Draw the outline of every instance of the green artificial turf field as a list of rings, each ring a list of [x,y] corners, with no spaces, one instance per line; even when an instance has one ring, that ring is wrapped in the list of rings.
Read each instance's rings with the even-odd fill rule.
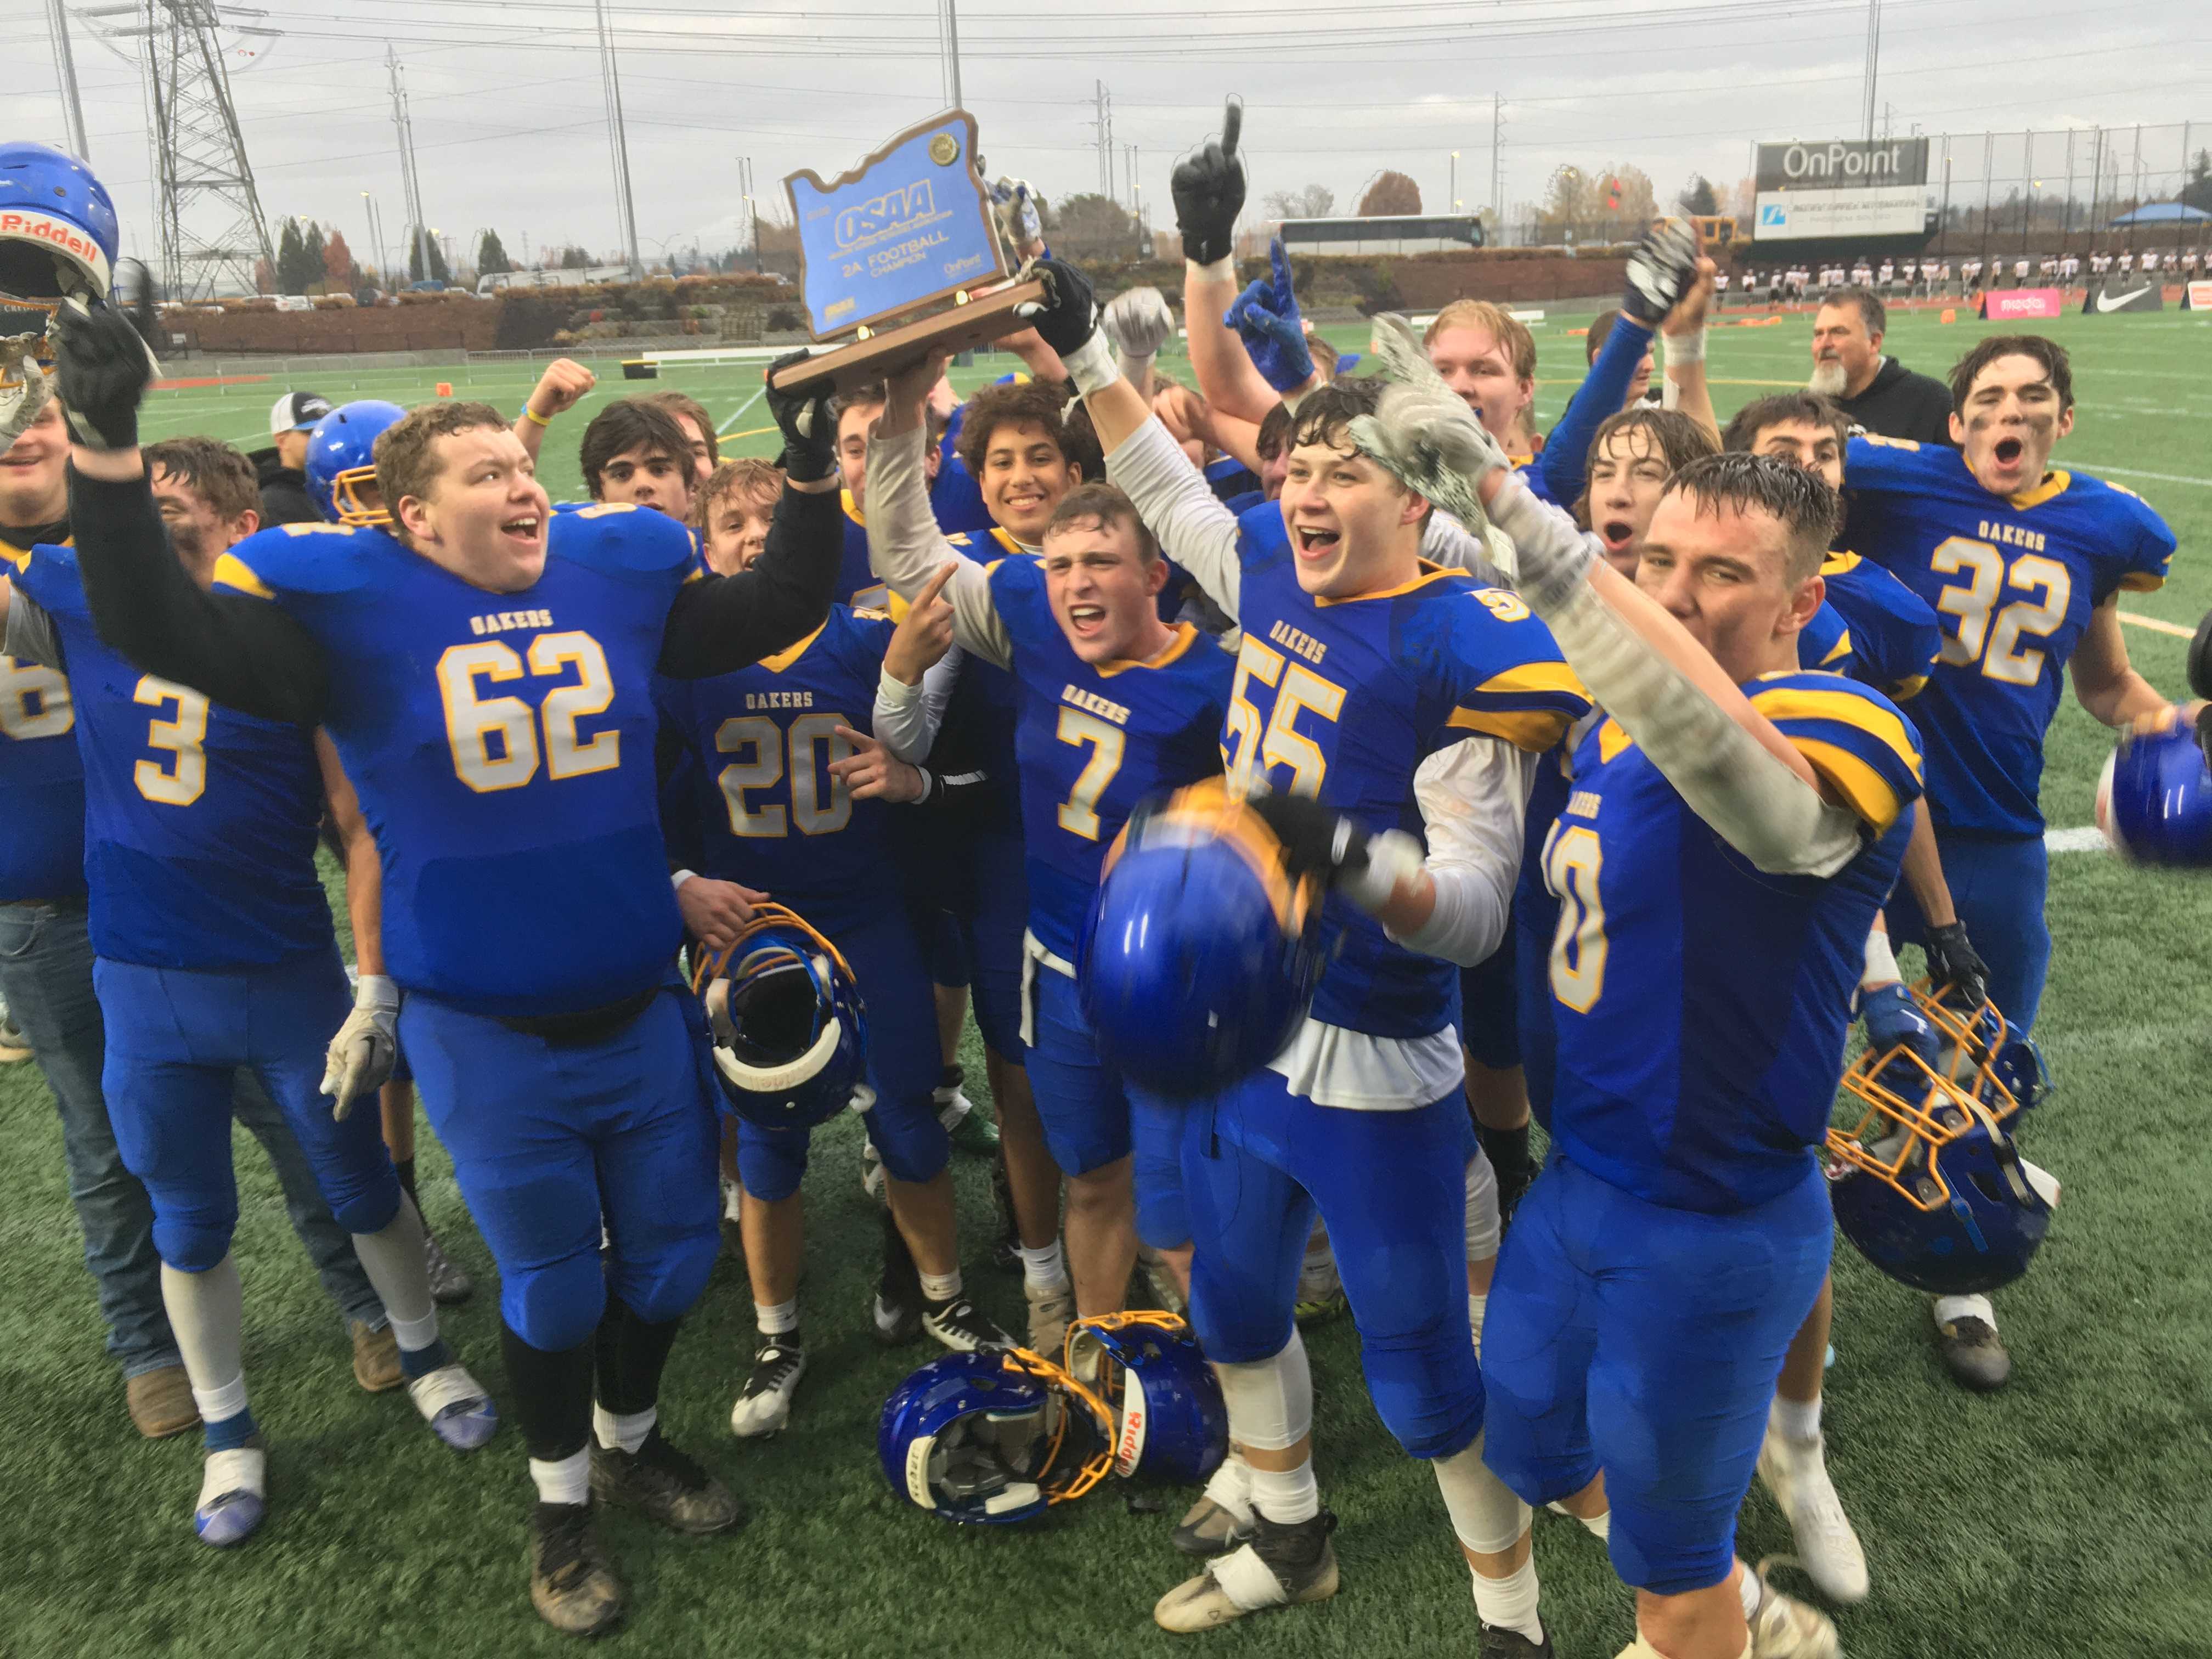
[[[1853,1659],[2034,1659],[2203,1655],[2211,1644],[2212,1277],[2202,1244],[2212,1159],[2202,1124],[2212,1103],[2212,885],[2072,849],[2053,854],[2049,914],[2057,946],[2039,1032],[2060,1087],[2025,1132],[2029,1152],[2066,1182],[2066,1198],[2035,1271],[2000,1300],[2015,1380],[2001,1396],[1970,1397],[1948,1382],[1929,1344],[1925,1300],[1878,1277],[1839,1242],[1837,1339],[1827,1409],[1831,1468],[1869,1554],[1874,1596],[1837,1619]],[[466,1461],[441,1449],[399,1395],[366,1397],[352,1383],[344,1336],[287,1231],[264,1160],[239,1136],[250,1380],[271,1449],[271,1518],[249,1546],[221,1556],[192,1540],[187,1515],[199,1481],[196,1437],[148,1445],[131,1431],[101,1336],[64,1180],[57,1122],[33,1065],[0,1071],[0,1304],[11,1312],[4,1357],[7,1603],[0,1651],[12,1655],[514,1655],[568,1651],[529,1611],[522,1559],[527,1485],[514,1429]],[[1186,1571],[1166,1538],[1185,1493],[1135,1510],[1109,1487],[1028,1528],[957,1530],[896,1501],[876,1464],[873,1435],[881,1398],[929,1349],[880,1352],[866,1333],[878,1224],[858,1182],[858,1126],[847,1119],[816,1137],[805,1316],[812,1362],[791,1429],[768,1443],[733,1442],[726,1415],[752,1345],[743,1263],[726,1255],[673,1358],[662,1407],[671,1434],[732,1482],[751,1506],[751,1525],[733,1538],[683,1541],[617,1515],[605,1530],[633,1594],[626,1650],[732,1655],[1472,1654],[1477,1641],[1467,1580],[1430,1477],[1396,1451],[1366,1401],[1348,1319],[1310,1331],[1323,1493],[1338,1514],[1344,1591],[1334,1601],[1182,1639],[1152,1626],[1150,1604]],[[2182,543],[2172,584],[2126,609],[2185,629],[2212,601],[2202,549],[2212,528],[2211,320],[2172,314],[2065,319],[2049,327],[2075,352],[2080,423],[2057,459],[2129,483],[2167,515]],[[1564,1659],[1609,1657],[1632,1638],[1631,1603],[1596,1543],[1570,1521],[1540,1514],[1535,1537],[1546,1616]],[[445,1325],[465,1360],[502,1392],[492,1267],[427,1132],[421,1161],[428,1218],[481,1288]],[[1710,360],[1723,413],[1765,388],[1802,380],[1808,319],[1715,332]],[[2069,700],[2054,726],[2044,802],[2054,829],[2084,826],[2107,739]],[[452,368],[302,377],[330,396],[426,397],[435,381],[517,408],[531,371]],[[252,439],[279,384],[161,395],[147,430]],[[1021,1316],[1018,1282],[976,1259],[992,1213],[981,1163],[957,1160],[975,1291],[1008,1324]],[[756,368],[671,376],[765,453]],[[1985,325],[1896,316],[1888,345],[1911,366],[1939,374]],[[1583,344],[1557,317],[1539,331],[1548,421],[1577,377]],[[2131,626],[2136,660],[2161,689],[2181,692],[2182,638]],[[1790,1547],[1780,1515],[1758,1489],[1745,1509],[1741,1549],[1753,1559]],[[547,446],[554,493],[574,494],[573,415]]]

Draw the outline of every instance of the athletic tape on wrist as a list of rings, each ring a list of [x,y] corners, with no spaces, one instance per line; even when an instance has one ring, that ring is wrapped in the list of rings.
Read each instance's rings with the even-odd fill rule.
[[[1236,283],[1236,268],[1233,255],[1209,264],[1186,258],[1187,274],[1195,276],[1205,281],[1228,284],[1233,287]]]
[[[1073,353],[1063,355],[1062,362],[1080,395],[1091,396],[1115,384],[1122,375],[1112,346],[1103,329],[1097,329]]]
[[[1702,324],[1696,329],[1682,334],[1662,334],[1665,363],[1668,368],[1683,367],[1703,362],[1706,357],[1707,330]]]

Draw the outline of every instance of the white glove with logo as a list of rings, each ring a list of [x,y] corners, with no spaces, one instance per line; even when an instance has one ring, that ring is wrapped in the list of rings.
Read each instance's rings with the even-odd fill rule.
[[[332,1117],[343,1121],[359,1097],[376,1092],[390,1077],[398,1059],[397,1020],[401,998],[396,981],[384,975],[363,975],[356,984],[355,1006],[329,1044],[320,1093],[333,1097]]]

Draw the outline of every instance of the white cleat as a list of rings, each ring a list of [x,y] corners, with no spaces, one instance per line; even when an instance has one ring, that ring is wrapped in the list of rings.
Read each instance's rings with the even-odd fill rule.
[[[455,1451],[470,1452],[485,1444],[496,1431],[499,1418],[496,1407],[486,1391],[462,1365],[454,1362],[406,1382],[408,1396],[442,1443]]]
[[[1255,1612],[1325,1600],[1336,1595],[1340,1586],[1338,1566],[1328,1536],[1335,1526],[1335,1516],[1325,1509],[1310,1522],[1278,1525],[1258,1520],[1253,1540],[1209,1562],[1205,1571],[1168,1592],[1154,1607],[1155,1621],[1167,1631],[1185,1634],[1215,1628]]]
[[[1761,1561],[1757,1570],[1760,1599],[1748,1622],[1752,1638],[1751,1659],[1840,1659],[1841,1649],[1838,1633],[1826,1615],[1771,1587],[1767,1571],[1780,1557]]]
[[[222,1548],[240,1543],[258,1528],[265,1516],[265,1452],[258,1435],[243,1448],[207,1453],[204,1460],[203,1485],[193,1514],[194,1530],[202,1542]]]
[[[1770,1424],[1758,1459],[1758,1472],[1790,1522],[1801,1564],[1819,1590],[1832,1601],[1845,1604],[1860,1602],[1869,1594],[1870,1580],[1863,1551],[1826,1469],[1823,1439],[1801,1443],[1781,1436]]]
[[[806,1368],[806,1354],[799,1339],[763,1335],[757,1348],[750,1374],[732,1410],[732,1431],[740,1437],[769,1437],[788,1425],[793,1393]]]

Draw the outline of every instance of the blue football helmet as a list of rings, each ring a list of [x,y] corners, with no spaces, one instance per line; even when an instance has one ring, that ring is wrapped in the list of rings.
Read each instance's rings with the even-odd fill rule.
[[[321,516],[329,522],[357,526],[390,526],[393,518],[376,489],[374,445],[380,436],[404,416],[406,411],[396,403],[364,398],[331,409],[311,430],[304,466],[307,491]]]
[[[1206,1481],[1228,1455],[1226,1408],[1217,1376],[1182,1318],[1160,1311],[1127,1311],[1080,1319],[1070,1324],[1065,1339],[1063,1369],[1075,1378],[1097,1377],[1097,1392],[1113,1416],[1112,1472],[1118,1476],[1158,1484],[1188,1485]]]
[[[693,978],[713,1031],[714,1063],[730,1105],[738,1115],[769,1128],[807,1128],[829,1120],[851,1104],[864,1109],[874,1098],[865,1085],[866,1036],[864,1003],[851,969],[834,944],[786,907],[763,903],[726,951],[702,954]]]
[[[1094,1488],[1111,1468],[1111,1416],[1099,1396],[1057,1364],[1027,1350],[951,1353],[925,1364],[902,1382],[887,1401],[880,1419],[878,1451],[893,1492],[921,1508],[951,1522],[992,1525],[1024,1522]]]
[[[2212,769],[2192,728],[2178,725],[2174,730],[2159,734],[2124,736],[2104,766],[2095,796],[2095,820],[2115,852],[2136,863],[2200,868],[2212,866]]]
[[[52,145],[21,140],[0,144],[0,449],[8,447],[37,417],[49,394],[48,377],[54,359],[50,328],[64,299],[104,299],[109,293],[118,249],[118,222],[109,195],[85,163]]]
[[[1103,1054],[1135,1082],[1158,1093],[1185,1097],[1210,1092],[1252,1071],[1280,1052],[1304,1018],[1323,965],[1320,936],[1324,890],[1317,875],[1293,881],[1280,843],[1261,818],[1217,779],[1190,786],[1138,809],[1108,853],[1079,944],[1078,971],[1084,1007]]]
[[[1933,1064],[1905,1044],[1863,1053],[1843,1076],[1843,1089],[1867,1108],[1855,1128],[1828,1131],[1830,1192],[1838,1226],[1873,1266],[1900,1282],[1938,1295],[1991,1291],[2021,1277],[2047,1231],[2057,1185],[2021,1156],[2015,1139],[2019,1117],[2048,1093],[2049,1076],[2033,1042],[2013,1035],[1992,1004],[1966,1010],[1929,994],[1924,981],[1911,992],[1941,1039]]]

